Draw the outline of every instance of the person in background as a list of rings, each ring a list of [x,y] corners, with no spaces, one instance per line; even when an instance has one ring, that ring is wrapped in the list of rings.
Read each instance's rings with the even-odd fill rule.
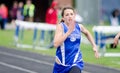
[[[58,24],[60,22],[62,18],[61,14],[62,10],[62,6],[59,6],[57,9],[58,13],[57,17],[58,15]]]
[[[62,16],[61,24],[60,22],[56,27],[56,29],[54,39],[54,47],[56,47],[57,48],[56,53],[55,62],[54,66],[53,73],[81,73],[81,69],[82,70],[84,65],[82,57],[82,54],[80,49],[81,39],[81,35],[82,33],[85,34],[85,35],[88,39],[92,45],[93,46],[93,50],[96,58],[99,58],[99,56],[98,52],[97,47],[91,34],[90,33],[82,24],[76,23],[75,18],[75,12],[73,8],[71,7],[67,7],[63,8],[63,9],[61,14]]]
[[[24,3],[23,2],[19,2],[18,6],[17,15],[17,19],[20,20],[24,20],[23,9],[23,5]]]
[[[77,13],[76,12],[75,21],[79,23],[83,23],[83,18]]]
[[[120,32],[115,36],[114,41],[114,47],[118,45],[118,43],[120,36]]]
[[[58,20],[57,15],[58,14],[57,11],[57,2],[55,1],[53,1],[50,7],[50,9],[49,7],[46,13],[46,20],[45,18],[46,23],[56,25]]]
[[[11,23],[11,24],[15,25],[15,21],[17,17],[18,4],[18,3],[19,2],[15,1],[14,0],[13,5],[10,11]]]
[[[1,22],[1,29],[4,30],[5,28],[6,22],[7,24],[8,14],[8,8],[7,7],[3,2],[0,6],[0,10]]]
[[[115,9],[115,11],[114,9],[110,18],[111,27],[112,26],[118,26],[119,24],[119,16],[118,18],[119,14],[119,10],[117,9]]]
[[[33,22],[34,18],[33,20],[34,17],[35,7],[34,3],[33,5],[31,0],[26,0],[26,4],[24,6],[23,14],[25,18],[25,21],[28,21]]]
[[[119,22],[119,17],[120,13],[118,9],[116,9],[112,11],[110,19],[111,26],[119,26],[120,22],[119,24],[120,20]],[[115,43],[111,43],[110,46],[110,48],[116,48],[118,46],[113,44]],[[117,36],[115,35],[117,34],[113,35],[111,36]]]
[[[0,29],[4,30],[3,29],[3,25],[2,20],[2,14],[1,3],[0,5]]]
[[[58,21],[58,17],[57,14],[58,16],[57,7],[57,2],[55,1],[53,1],[51,5],[46,12],[45,22],[52,25],[56,25]],[[51,44],[47,47],[49,48],[52,48],[53,46],[53,37],[54,31],[49,31],[50,39]],[[41,40],[44,40],[44,30],[42,30],[41,33]]]

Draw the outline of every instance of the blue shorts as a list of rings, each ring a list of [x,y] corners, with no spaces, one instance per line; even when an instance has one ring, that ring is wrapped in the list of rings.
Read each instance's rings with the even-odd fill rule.
[[[55,62],[53,70],[53,73],[68,73],[70,69],[70,66],[64,66],[60,64],[58,64]]]
[[[53,73],[69,73],[70,69],[74,66],[77,66],[81,71],[83,68],[84,64],[81,60],[81,62],[79,62],[74,65],[68,66],[64,66],[60,64],[58,64],[55,62],[53,70]]]

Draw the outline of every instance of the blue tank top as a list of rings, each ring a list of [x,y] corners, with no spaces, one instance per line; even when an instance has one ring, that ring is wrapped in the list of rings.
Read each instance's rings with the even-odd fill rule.
[[[56,54],[56,58],[59,60],[60,64],[55,63],[53,73],[67,73],[72,66],[77,66],[81,69],[83,69],[83,64],[82,55],[80,49],[81,34],[80,25],[79,27],[78,23],[75,24],[75,29],[74,30],[66,39],[62,44],[63,45],[60,45],[57,49]],[[68,30],[68,28],[66,24],[62,22],[61,24],[64,32],[64,35]]]

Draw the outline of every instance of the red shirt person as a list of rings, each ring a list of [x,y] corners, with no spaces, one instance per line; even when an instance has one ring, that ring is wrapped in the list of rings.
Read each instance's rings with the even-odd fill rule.
[[[0,6],[0,15],[1,19],[0,24],[2,30],[5,29],[5,26],[7,22],[8,14],[8,8],[7,7],[3,2]]]
[[[55,1],[53,1],[51,5],[48,9],[46,13],[46,20],[45,18],[46,23],[56,25],[58,21],[58,17],[57,6],[57,2]],[[49,48],[52,48],[53,46],[53,39],[54,31],[49,31],[50,40],[51,44],[47,47]],[[44,32],[43,30],[42,32]]]
[[[49,7],[46,13],[46,20],[45,18],[46,23],[53,24],[57,24],[58,19],[57,16],[57,8],[56,10],[57,6],[57,2],[53,1],[50,7],[50,9]]]
[[[7,19],[8,15],[8,8],[4,5],[6,4],[1,4],[1,14],[2,18]]]

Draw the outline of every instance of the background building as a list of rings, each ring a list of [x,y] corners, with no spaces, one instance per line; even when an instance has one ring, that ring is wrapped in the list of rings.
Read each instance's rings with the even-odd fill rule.
[[[97,24],[99,23],[99,18],[100,14],[99,16],[100,12],[100,0],[76,0],[75,5],[76,9],[81,16],[83,17],[84,21],[84,23],[90,24],[94,24],[92,23]]]

